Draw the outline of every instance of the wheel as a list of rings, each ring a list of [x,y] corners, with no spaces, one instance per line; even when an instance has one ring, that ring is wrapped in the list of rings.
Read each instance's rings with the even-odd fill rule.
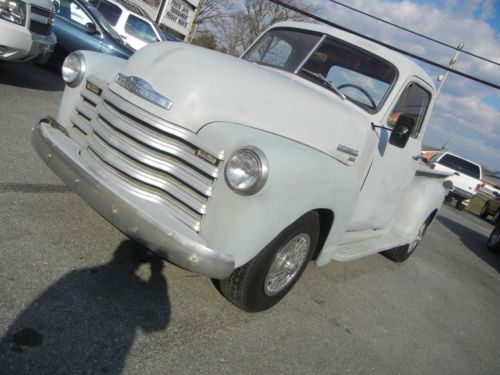
[[[429,219],[420,226],[417,235],[415,239],[412,243],[405,245],[399,246],[395,248],[381,252],[382,255],[393,261],[397,263],[402,262],[408,259],[418,246],[420,243],[425,233],[430,222]]]
[[[455,204],[456,209],[462,211],[460,210],[464,210],[465,206],[465,205],[462,204],[462,200],[457,199],[456,203]]]
[[[498,208],[492,219],[493,223],[498,224],[500,224],[500,208]]]
[[[487,244],[488,249],[492,251],[497,253],[500,252],[500,226],[497,225],[489,236]]]
[[[484,219],[486,219],[488,217],[489,213],[489,205],[486,203],[485,203],[482,208],[479,214],[480,217]]]
[[[315,212],[310,212],[299,219],[285,229],[273,240],[253,259],[243,266],[236,269],[226,280],[214,280],[219,291],[230,301],[241,309],[251,312],[263,311],[273,306],[282,299],[298,280],[309,262],[316,247],[319,235],[319,215]]]

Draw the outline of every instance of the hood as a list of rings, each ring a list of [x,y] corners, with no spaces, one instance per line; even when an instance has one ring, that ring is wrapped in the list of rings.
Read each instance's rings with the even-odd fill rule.
[[[362,150],[372,121],[368,113],[347,100],[343,100],[332,92],[293,74],[262,66],[206,49],[182,43],[167,43],[152,44],[136,52],[122,69],[121,74],[139,77],[148,82],[157,92],[171,100],[173,104],[169,111],[151,104],[127,92],[114,82],[109,86],[112,90],[160,117],[196,133],[205,125],[214,122],[226,122],[244,125],[292,139],[331,155],[347,164],[354,163],[353,152]]]

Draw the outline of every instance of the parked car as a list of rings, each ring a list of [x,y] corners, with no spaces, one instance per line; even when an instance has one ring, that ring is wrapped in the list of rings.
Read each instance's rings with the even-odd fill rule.
[[[500,222],[497,222],[495,227],[492,231],[489,237],[487,242],[487,246],[489,250],[496,253],[500,253]]]
[[[475,196],[482,186],[482,169],[480,165],[471,161],[449,152],[445,152],[433,156],[428,162],[431,168],[437,171],[449,172],[453,174],[448,179],[453,183],[453,187],[445,197],[449,202],[453,197],[456,201],[456,208],[462,210],[467,206],[471,198]]]
[[[496,198],[493,198],[486,201],[482,208],[480,212],[480,217],[481,217],[485,219],[490,215],[494,216],[493,217],[492,221],[496,222],[500,221],[500,198],[498,194],[499,193],[494,193],[496,196]]]
[[[126,40],[135,51],[152,42],[157,42],[165,40],[161,29],[154,23],[143,9],[133,3],[123,0],[87,0],[92,4],[100,11],[110,24],[124,40]]]
[[[58,42],[54,53],[53,62],[60,64],[65,57],[71,52],[78,50],[86,50],[99,52],[108,54],[122,58],[127,58],[133,53],[133,49],[128,46],[108,23],[104,17],[90,4],[83,0],[53,0],[56,13],[56,19],[54,27]]]
[[[418,158],[436,92],[433,80],[417,64],[397,53],[350,34],[322,25],[288,22],[276,24],[262,35],[240,59],[185,43],[153,43],[136,52],[129,61],[85,51],[70,55],[62,69],[66,86],[58,116],[41,120],[32,132],[32,142],[39,156],[82,198],[122,232],[144,244],[170,262],[213,279],[227,299],[248,312],[267,309],[279,301],[292,288],[312,258],[321,267],[333,260],[347,261],[379,252],[398,263],[411,257],[442,204],[450,183],[443,179],[451,174],[431,169]]]
[[[39,63],[45,63],[52,53],[56,44],[56,37],[52,29],[52,25],[54,21],[54,11],[50,0],[0,0],[0,60],[21,62],[32,61]]]

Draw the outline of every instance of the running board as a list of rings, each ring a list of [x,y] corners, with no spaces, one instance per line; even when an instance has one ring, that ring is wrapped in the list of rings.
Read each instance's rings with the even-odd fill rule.
[[[347,236],[351,238],[342,240],[337,249],[333,258],[338,261],[350,261],[362,257],[373,254],[396,247],[408,244],[408,242],[390,232],[389,233],[381,234],[367,238],[361,234],[357,237],[351,233]]]

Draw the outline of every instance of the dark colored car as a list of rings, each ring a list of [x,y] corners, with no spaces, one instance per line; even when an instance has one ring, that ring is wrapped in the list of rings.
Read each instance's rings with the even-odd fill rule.
[[[54,32],[57,37],[57,44],[53,56],[52,62],[60,64],[65,57],[71,52],[78,50],[89,50],[108,54],[123,58],[127,58],[135,52],[127,45],[94,6],[82,0],[53,0],[56,13],[56,20],[54,26]]]

